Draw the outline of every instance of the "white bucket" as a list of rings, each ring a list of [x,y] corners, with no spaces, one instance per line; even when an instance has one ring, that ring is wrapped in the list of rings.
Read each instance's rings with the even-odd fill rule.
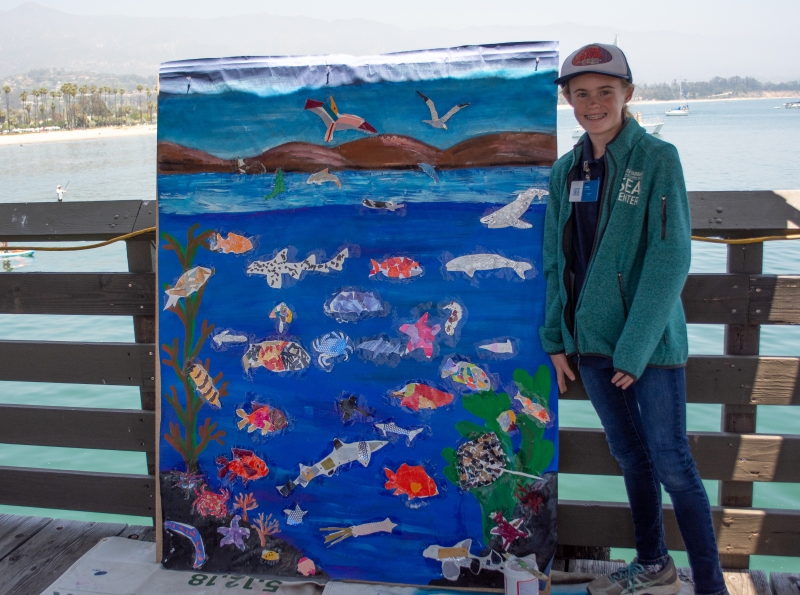
[[[539,580],[526,570],[515,563],[510,561],[506,563],[503,571],[505,584],[505,595],[539,595]]]

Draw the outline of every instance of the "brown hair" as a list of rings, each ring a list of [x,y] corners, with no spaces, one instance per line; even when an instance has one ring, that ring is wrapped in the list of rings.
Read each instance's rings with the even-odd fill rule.
[[[570,81],[566,81],[561,87],[561,92],[564,97],[569,101],[570,91]],[[630,87],[635,89],[635,85],[631,82],[624,79],[617,79],[621,82],[623,91],[626,92]],[[628,108],[628,104],[624,104],[622,113],[623,119],[631,118],[633,115]]]

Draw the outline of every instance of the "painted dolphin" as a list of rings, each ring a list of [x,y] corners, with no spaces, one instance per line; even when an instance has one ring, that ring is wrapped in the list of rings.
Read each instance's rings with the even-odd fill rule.
[[[466,273],[469,277],[473,277],[476,271],[492,270],[504,268],[510,268],[514,270],[520,278],[525,279],[525,272],[535,268],[530,263],[519,261],[515,261],[496,254],[472,254],[454,258],[446,263],[446,270],[453,272],[458,271]]]

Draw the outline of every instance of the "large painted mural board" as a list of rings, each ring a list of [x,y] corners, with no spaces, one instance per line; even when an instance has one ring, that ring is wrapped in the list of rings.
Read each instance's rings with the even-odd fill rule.
[[[158,141],[159,250],[160,458],[164,566],[175,569],[421,585],[500,587],[511,566],[547,574],[556,546],[558,407],[553,372],[537,338],[544,311],[545,282],[541,273],[543,225],[550,168],[556,157],[556,43],[541,42],[414,52],[370,57],[327,56],[196,60],[161,65]]]

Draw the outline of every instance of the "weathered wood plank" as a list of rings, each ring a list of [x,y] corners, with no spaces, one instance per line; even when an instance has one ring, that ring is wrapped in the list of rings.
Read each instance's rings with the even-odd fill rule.
[[[750,290],[749,319],[752,324],[800,324],[800,276],[753,275],[750,279]]]
[[[0,561],[0,576],[3,580],[0,584],[0,595],[31,595],[40,593],[62,575],[65,571],[104,537],[117,536],[126,528],[126,524],[106,523],[88,523],[83,521],[55,520],[45,527],[11,555]]]
[[[800,595],[800,574],[796,574],[775,572],[770,572],[770,585],[774,595]]]
[[[0,341],[0,381],[21,381],[110,385],[115,386],[140,386],[154,392],[155,384],[155,344],[111,343],[35,342],[21,341]]]
[[[782,235],[788,233],[795,233],[800,225],[800,190],[776,190],[774,191],[701,191],[689,192],[693,235],[725,237],[736,237],[766,235]]]
[[[31,517],[18,515],[0,514],[0,560],[6,557],[36,534],[48,524],[52,519],[41,517]]]
[[[765,481],[800,482],[800,435],[781,436],[775,435],[723,433],[689,432],[689,443],[701,477],[705,479],[744,482]],[[602,429],[562,428],[559,433],[559,471],[566,473],[604,475],[621,475],[619,467],[610,453]]]
[[[690,356],[686,367],[687,391],[687,401],[691,403],[745,405],[800,405],[800,358],[791,357],[725,356]],[[568,391],[558,397],[562,400],[584,400],[588,398],[579,378],[577,382],[568,382]]]
[[[0,467],[0,504],[57,509],[90,511],[146,517],[154,515],[155,480],[153,476],[97,473],[4,467]]]
[[[727,324],[746,324],[748,320],[749,290],[750,278],[745,274],[736,275],[732,274],[693,274],[688,277],[681,294],[687,322],[692,323]]]
[[[114,409],[67,408],[0,404],[0,442],[8,444],[18,444],[144,452],[153,452],[155,448],[155,413],[151,411]]]
[[[62,241],[105,240],[129,233],[133,230],[143,202],[136,200],[120,200],[116,201],[55,202],[39,203],[16,203],[0,204],[0,241]]]
[[[119,536],[125,538],[148,542],[155,542],[156,536],[156,529],[152,526],[147,526],[129,525]]]
[[[767,555],[800,556],[800,510],[766,509],[747,509],[711,507],[720,552],[739,555]],[[578,545],[619,547],[634,548],[633,527],[628,503],[569,501],[561,500],[558,506],[558,538],[560,543]],[[671,506],[664,506],[664,519],[667,545],[669,549],[685,550]]]
[[[772,595],[768,579],[766,573],[761,570],[727,570],[723,574],[726,585],[728,589],[729,595]]]
[[[140,202],[140,206],[132,231],[140,231],[144,229],[156,226],[157,216],[157,201],[153,200],[149,200]],[[155,233],[151,236],[141,236],[150,239],[154,239]]]
[[[153,273],[8,273],[0,276],[0,313],[13,314],[65,314],[88,315],[120,315],[127,316],[155,314],[155,278]]]

